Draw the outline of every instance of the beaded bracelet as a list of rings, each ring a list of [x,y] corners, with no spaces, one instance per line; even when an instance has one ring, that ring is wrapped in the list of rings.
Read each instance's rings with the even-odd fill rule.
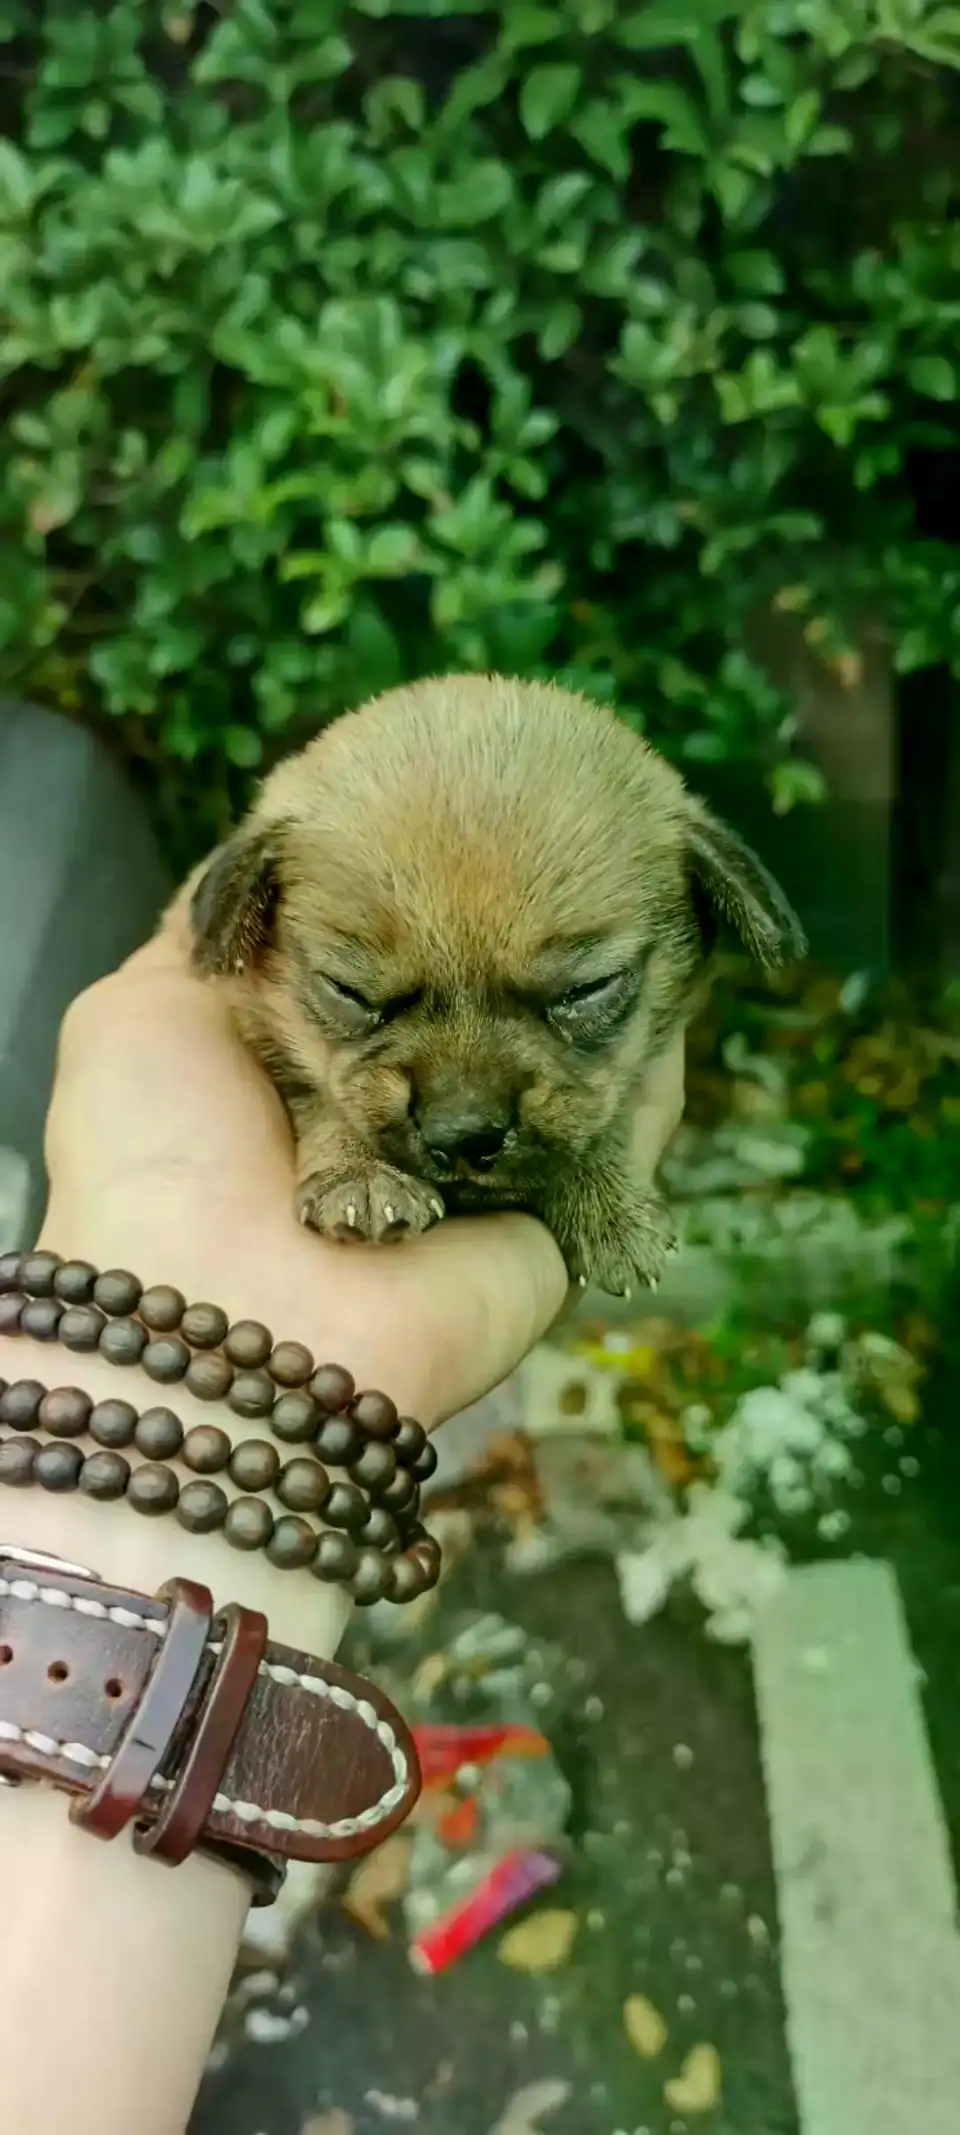
[[[439,1578],[440,1548],[418,1521],[420,1486],[435,1471],[436,1453],[418,1421],[400,1416],[388,1396],[356,1390],[351,1374],[336,1364],[318,1367],[301,1342],[274,1343],[268,1328],[250,1319],[231,1326],[218,1306],[187,1304],[179,1291],[162,1284],[147,1290],[123,1269],[100,1274],[89,1264],[44,1253],[0,1255],[0,1331],[100,1353],[115,1364],[137,1364],[165,1382],[181,1378],[199,1398],[226,1398],[237,1415],[265,1417],[272,1436],[304,1450],[282,1466],[276,1446],[265,1440],[232,1441],[215,1425],[186,1430],[172,1409],[158,1407],[139,1414],[128,1401],[94,1402],[77,1387],[46,1388],[34,1379],[0,1384],[0,1421],[19,1435],[0,1440],[0,1481],[127,1501],[146,1515],[172,1512],[189,1532],[221,1530],[232,1547],[263,1550],[277,1568],[309,1568],[321,1579],[346,1584],[357,1603],[412,1601]],[[244,1495],[234,1499],[209,1479],[182,1485],[167,1461],[176,1457],[202,1479],[223,1471]],[[277,1518],[256,1492],[273,1490],[288,1513]],[[69,1440],[90,1436],[99,1450],[86,1456]],[[349,1481],[331,1479],[323,1462],[346,1469]],[[131,1445],[145,1458],[134,1467],[122,1454]],[[299,1516],[307,1511],[323,1516],[323,1530]],[[28,1435],[37,1427],[50,1434],[52,1445]]]

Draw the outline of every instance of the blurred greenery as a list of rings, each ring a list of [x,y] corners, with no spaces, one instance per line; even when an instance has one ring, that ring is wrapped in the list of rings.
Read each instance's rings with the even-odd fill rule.
[[[465,667],[557,676],[609,700],[683,762],[760,760],[779,809],[817,798],[818,774],[794,755],[790,710],[749,650],[753,620],[768,606],[798,616],[811,648],[852,688],[863,616],[881,614],[901,670],[960,662],[960,564],[955,546],[923,531],[912,502],[914,466],[956,452],[960,313],[960,8],[925,0],[687,0],[239,0],[0,0],[0,543],[0,685],[119,726],[127,755],[158,772],[170,820],[188,849],[211,835],[259,768],[343,706],[404,677]]]
[[[889,1216],[907,1216],[914,1227],[928,1227],[946,1249],[960,1203],[960,1005],[952,993],[899,981],[874,989],[801,967],[761,984],[749,968],[730,962],[690,1036],[687,1116],[694,1125],[714,1127],[727,1117],[739,1050],[769,1064],[782,1081],[786,1112],[809,1136],[800,1186],[855,1196],[862,1215],[879,1222]]]

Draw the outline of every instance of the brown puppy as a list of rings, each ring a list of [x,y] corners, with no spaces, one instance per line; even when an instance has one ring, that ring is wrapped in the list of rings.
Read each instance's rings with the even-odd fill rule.
[[[658,1279],[672,1231],[649,1177],[631,1176],[630,1128],[649,1066],[702,998],[704,967],[720,917],[731,923],[753,955],[769,967],[803,952],[802,929],[775,883],[753,854],[686,791],[679,775],[609,711],[551,686],[474,675],[428,681],[389,693],[338,721],[268,778],[247,820],[207,866],[192,901],[196,967],[229,985],[241,1030],[284,1095],[297,1139],[300,1218],[328,1235],[388,1240],[430,1227],[445,1211],[521,1207],[539,1214],[556,1236],[572,1275],[619,1293]]]

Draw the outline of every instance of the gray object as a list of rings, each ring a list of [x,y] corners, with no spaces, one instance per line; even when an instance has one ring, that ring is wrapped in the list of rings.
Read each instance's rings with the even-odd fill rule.
[[[95,737],[57,714],[0,698],[0,1071],[0,1248],[27,1241],[36,1233],[44,1206],[43,1128],[52,1082],[59,1025],[72,998],[115,966],[149,935],[172,887],[144,810],[108,752]]]

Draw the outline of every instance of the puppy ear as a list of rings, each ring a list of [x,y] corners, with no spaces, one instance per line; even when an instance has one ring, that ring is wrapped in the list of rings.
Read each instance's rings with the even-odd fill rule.
[[[221,976],[240,971],[260,954],[269,943],[278,893],[276,831],[242,828],[213,854],[192,895],[190,909],[193,937],[192,960],[195,968],[206,975]]]
[[[750,954],[767,970],[803,958],[808,947],[802,926],[780,886],[750,847],[733,830],[712,815],[700,801],[688,801],[686,846],[697,915],[706,921],[707,947],[716,937],[720,920],[731,925]]]

